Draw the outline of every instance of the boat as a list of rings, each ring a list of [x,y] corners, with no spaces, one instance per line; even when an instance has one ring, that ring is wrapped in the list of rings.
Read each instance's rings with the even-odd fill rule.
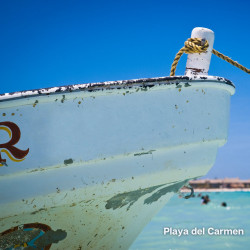
[[[227,140],[230,110],[230,99],[236,90],[233,83],[225,78],[207,75],[211,54],[207,53],[188,55],[187,70],[184,76],[161,77],[74,85],[9,93],[0,95],[0,233],[0,249],[128,249],[137,236],[154,215],[166,204],[169,199],[191,180],[205,175],[214,164],[218,148],[224,145]],[[197,30],[207,39],[211,39],[212,31],[198,27],[192,36],[197,35]],[[204,62],[195,65],[200,59]]]

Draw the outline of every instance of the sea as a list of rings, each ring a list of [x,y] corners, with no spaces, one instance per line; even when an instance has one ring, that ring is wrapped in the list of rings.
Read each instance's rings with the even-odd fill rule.
[[[152,249],[156,250],[167,249],[175,250],[198,249],[244,249],[250,249],[250,192],[238,191],[233,192],[203,192],[202,194],[196,193],[194,197],[187,199],[181,198],[176,194],[151,221],[143,230],[130,248],[130,250],[147,250]],[[207,204],[202,204],[201,196],[208,195],[210,200]],[[221,205],[224,201],[227,207]]]

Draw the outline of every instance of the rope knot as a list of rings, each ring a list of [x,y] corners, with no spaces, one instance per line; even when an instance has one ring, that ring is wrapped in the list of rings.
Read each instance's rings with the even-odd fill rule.
[[[185,53],[189,54],[196,53],[202,53],[206,52],[209,46],[208,41],[200,38],[189,38],[185,43],[185,47],[183,48]]]
[[[174,76],[175,74],[176,67],[180,58],[181,57],[183,53],[189,54],[196,53],[202,53],[206,52],[209,46],[208,41],[200,38],[189,38],[185,43],[185,45],[177,54],[172,65],[171,69],[170,76]]]

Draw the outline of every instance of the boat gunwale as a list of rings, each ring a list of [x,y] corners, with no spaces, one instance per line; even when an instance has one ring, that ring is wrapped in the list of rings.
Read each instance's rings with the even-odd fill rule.
[[[182,82],[195,82],[199,81],[206,82],[216,82],[228,85],[235,88],[234,84],[229,80],[225,78],[216,76],[210,76],[199,75],[195,76],[173,76],[150,78],[145,78],[126,80],[111,81],[92,83],[88,83],[68,85],[53,87],[44,88],[29,90],[13,92],[10,93],[0,94],[0,102],[8,101],[30,97],[55,94],[76,92],[81,91],[95,92],[96,91],[102,91],[105,89],[123,89],[130,88],[135,86],[140,87],[150,88],[156,86],[156,84],[163,85],[171,85],[175,84],[177,85]]]

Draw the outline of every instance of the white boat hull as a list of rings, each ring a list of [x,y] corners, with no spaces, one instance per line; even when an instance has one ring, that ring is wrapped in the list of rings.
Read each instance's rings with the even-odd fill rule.
[[[106,83],[104,87],[86,88],[82,91],[58,92],[47,90],[51,95],[36,95],[23,92],[16,94],[10,98],[5,95],[0,103],[0,112],[5,114],[2,120],[15,123],[21,131],[20,141],[14,146],[20,149],[29,151],[24,160],[20,162],[12,161],[5,152],[0,153],[6,161],[0,169],[0,205],[0,234],[0,245],[11,247],[6,242],[14,237],[13,233],[27,233],[27,237],[31,237],[20,225],[36,224],[49,226],[52,236],[36,242],[36,246],[45,247],[52,249],[127,249],[148,222],[183,185],[187,184],[189,180],[205,175],[214,164],[218,147],[222,146],[227,140],[229,117],[230,97],[234,92],[234,87],[222,78],[206,78],[192,79],[178,78],[163,78],[117,84]],[[3,129],[1,143],[8,141],[8,133]],[[25,242],[19,242],[20,246]]]

